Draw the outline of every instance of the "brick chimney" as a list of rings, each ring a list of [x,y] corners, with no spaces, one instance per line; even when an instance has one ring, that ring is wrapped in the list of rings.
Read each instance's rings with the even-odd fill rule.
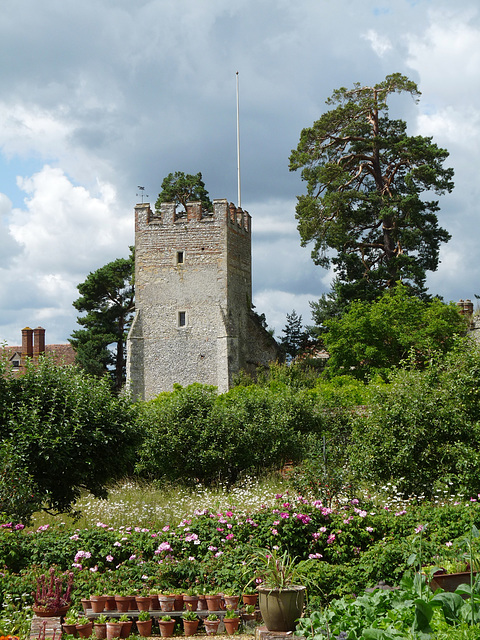
[[[41,327],[38,327],[33,330],[34,337],[33,354],[35,358],[37,358],[45,353],[45,329]]]
[[[33,355],[33,331],[30,327],[25,327],[22,331],[22,359],[27,357],[31,358]]]

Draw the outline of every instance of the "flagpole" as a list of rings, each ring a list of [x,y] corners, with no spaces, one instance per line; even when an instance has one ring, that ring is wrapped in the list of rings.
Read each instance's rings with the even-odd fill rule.
[[[236,104],[237,126],[237,174],[238,196],[238,207],[241,208],[241,191],[240,168],[240,137],[239,114],[239,74],[237,70],[236,75]]]

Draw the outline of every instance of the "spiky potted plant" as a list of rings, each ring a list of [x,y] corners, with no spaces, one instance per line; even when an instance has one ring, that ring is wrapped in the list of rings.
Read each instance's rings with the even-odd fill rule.
[[[297,621],[302,615],[306,588],[305,583],[305,577],[300,571],[296,558],[292,558],[287,551],[280,555],[277,550],[257,549],[253,555],[252,560],[258,568],[255,578],[258,584],[259,604],[262,617],[268,630],[286,632],[295,630]]]

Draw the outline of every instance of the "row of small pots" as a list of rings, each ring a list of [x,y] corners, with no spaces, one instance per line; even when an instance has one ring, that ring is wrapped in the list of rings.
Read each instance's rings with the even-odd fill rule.
[[[87,624],[69,625],[63,624],[62,626],[65,633],[81,638],[89,638],[94,634],[98,640],[111,640],[114,638],[126,638],[130,636],[132,629],[133,621],[124,622],[116,621],[111,621],[103,624],[90,622]],[[173,635],[175,620],[166,621],[162,619],[158,620],[160,631],[162,637],[169,637]],[[140,636],[146,637],[150,637],[152,633],[152,619],[145,621],[136,621],[137,630]],[[184,628],[184,635],[193,635],[197,632],[200,620],[182,620]],[[240,618],[223,619],[227,634],[233,634],[239,629]],[[217,633],[220,620],[208,620],[206,619],[202,621],[207,635],[213,635]]]
[[[136,609],[141,611],[150,610],[159,610],[165,612],[188,610],[201,610],[218,611],[222,609],[238,609],[239,596],[229,596],[220,594],[193,596],[182,594],[170,595],[132,596],[92,596],[88,599],[81,600],[85,612],[91,608],[94,613],[100,613],[104,611],[115,611],[125,612]],[[245,605],[256,605],[257,599],[257,594],[243,594],[242,598]]]

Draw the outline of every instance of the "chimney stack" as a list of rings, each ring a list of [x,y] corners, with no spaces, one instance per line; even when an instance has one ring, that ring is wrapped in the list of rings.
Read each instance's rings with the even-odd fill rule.
[[[35,358],[37,358],[45,353],[45,329],[41,327],[38,327],[33,330],[34,338],[33,354]]]
[[[33,331],[30,327],[25,327],[22,331],[22,359],[27,357],[31,358],[33,355]]]

